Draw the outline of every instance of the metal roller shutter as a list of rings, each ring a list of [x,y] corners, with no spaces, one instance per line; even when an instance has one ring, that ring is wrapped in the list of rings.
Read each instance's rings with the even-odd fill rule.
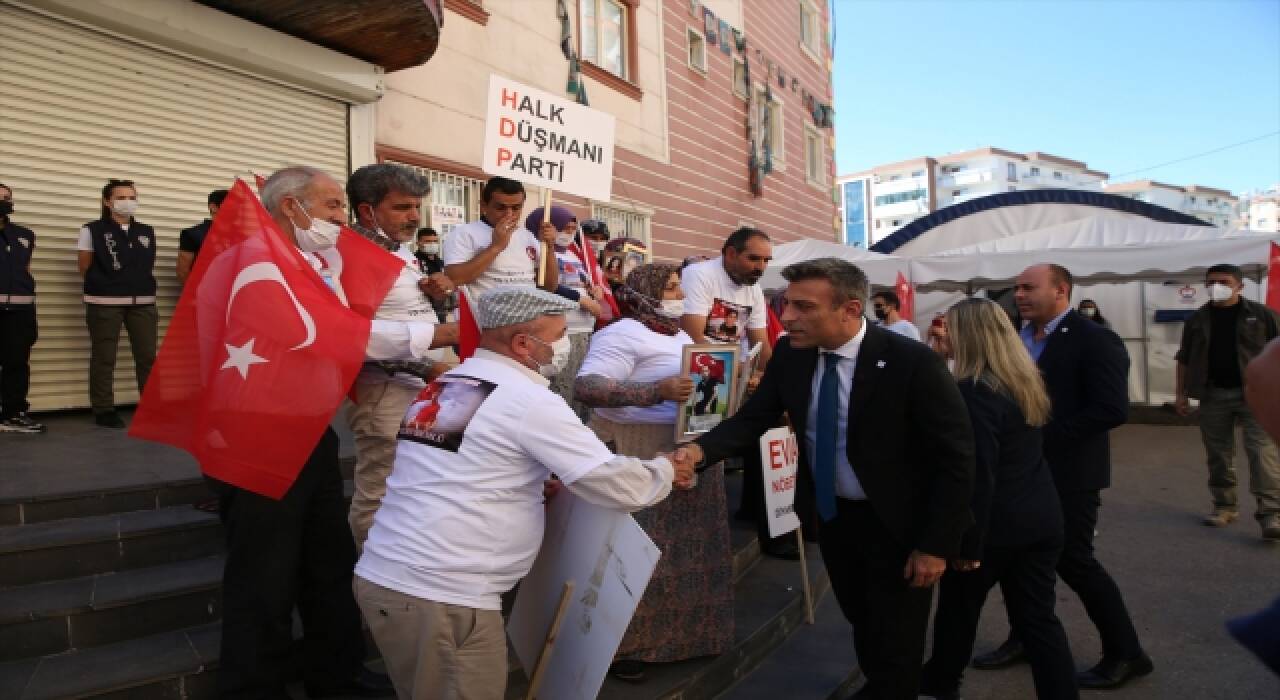
[[[333,100],[0,3],[0,46],[4,46],[5,94],[0,103],[0,180],[14,189],[15,221],[37,233],[37,252],[32,265],[38,292],[39,340],[33,351],[30,400],[35,411],[87,406],[88,341],[75,243],[80,226],[98,216],[100,189],[111,177],[135,180],[140,198],[139,220],[156,228],[159,246],[155,272],[159,284],[161,332],[166,328],[180,291],[174,271],[179,231],[206,218],[206,195],[251,171],[265,174],[290,163],[317,166],[343,181],[348,170],[348,106]],[[115,378],[117,403],[136,402],[137,394],[127,340],[123,333]]]

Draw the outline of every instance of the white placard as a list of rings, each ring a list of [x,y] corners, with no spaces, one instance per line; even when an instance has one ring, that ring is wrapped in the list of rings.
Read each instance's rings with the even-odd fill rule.
[[[506,629],[526,674],[531,675],[542,649],[565,582],[574,581],[573,597],[560,630],[537,696],[559,700],[591,700],[596,698],[637,606],[660,557],[660,551],[630,515],[588,503],[564,490],[554,497],[548,506],[544,541],[530,573],[523,579]]]
[[[580,105],[570,99],[541,91],[496,75],[491,75],[485,133],[482,169],[487,173],[603,202],[610,200],[614,151],[615,118],[610,114]]]
[[[761,461],[763,468],[763,485],[770,537],[776,537],[795,530],[801,524],[794,510],[794,502],[798,469],[798,446],[794,432],[784,426],[766,431],[760,438]]]

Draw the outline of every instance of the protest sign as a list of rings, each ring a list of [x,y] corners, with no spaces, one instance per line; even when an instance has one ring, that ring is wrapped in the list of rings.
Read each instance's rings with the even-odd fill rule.
[[[537,696],[559,700],[590,700],[596,698],[622,639],[661,554],[658,549],[630,515],[588,503],[563,490],[548,503],[543,543],[530,573],[523,579],[506,629],[525,672],[531,676],[550,632],[565,582],[573,582],[573,596],[556,636],[553,651],[543,671]]]
[[[580,105],[570,99],[538,90],[493,74],[490,79],[482,168],[487,173],[603,202],[610,200],[614,150],[615,118],[610,114]]]
[[[780,427],[765,432],[760,439],[760,450],[764,474],[763,483],[769,533],[771,537],[776,537],[799,528],[800,523],[794,509],[798,463],[798,447],[795,434],[788,428]]]

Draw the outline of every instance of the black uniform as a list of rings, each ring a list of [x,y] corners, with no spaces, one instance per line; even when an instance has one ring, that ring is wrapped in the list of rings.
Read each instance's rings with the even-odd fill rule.
[[[0,228],[0,420],[7,420],[27,411],[29,407],[27,400],[30,376],[29,362],[31,350],[38,336],[35,306],[35,282],[28,268],[35,249],[35,236],[33,231],[1,218],[3,224]]]
[[[205,219],[201,223],[181,231],[179,238],[179,250],[197,255],[212,224],[212,219]]]

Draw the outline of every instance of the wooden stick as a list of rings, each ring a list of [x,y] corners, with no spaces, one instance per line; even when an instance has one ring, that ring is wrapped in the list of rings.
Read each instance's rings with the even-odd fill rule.
[[[536,283],[538,287],[542,287],[545,281],[545,268],[550,258],[554,253],[549,244],[541,240],[540,231],[534,233],[540,240],[539,247],[540,255],[538,256],[536,276]],[[542,191],[543,223],[550,222],[552,195],[552,189],[544,187]]]
[[[802,527],[798,527],[795,531],[797,545],[798,547],[804,598],[806,609],[806,622],[811,625],[815,624],[814,610],[811,587],[808,573],[804,540],[802,534]]]
[[[529,687],[525,696],[526,700],[534,700],[546,669],[549,664],[558,636],[559,631],[570,604],[575,584],[571,580],[564,583],[559,603],[555,614],[551,622],[544,645],[540,653],[530,678]]]

